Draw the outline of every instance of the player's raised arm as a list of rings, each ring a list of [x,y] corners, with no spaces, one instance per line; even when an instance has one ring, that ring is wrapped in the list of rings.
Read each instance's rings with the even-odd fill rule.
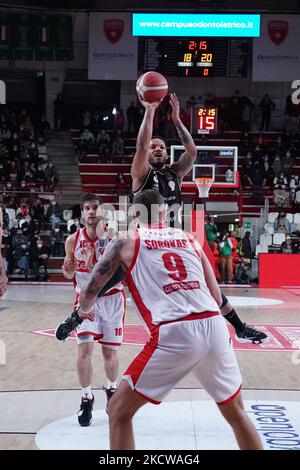
[[[80,291],[79,301],[80,307],[83,312],[89,312],[92,308],[97,299],[98,293],[110,279],[118,268],[121,266],[125,268],[130,265],[132,259],[134,254],[134,240],[130,239],[125,233],[122,237],[113,239],[107,246],[103,255],[95,265],[92,271],[92,277],[85,290]]]
[[[132,190],[134,191],[138,190],[143,183],[149,169],[148,155],[150,143],[152,136],[154,115],[156,110],[160,103],[161,102],[148,103],[144,101],[140,98],[140,101],[145,108],[144,116],[138,134],[136,144],[136,152],[133,161],[131,169],[132,183]]]
[[[4,295],[5,291],[6,293],[8,279],[7,278],[4,266],[4,261],[2,255],[2,241],[3,221],[3,215],[1,207],[0,209],[0,296]]]
[[[185,151],[176,162],[171,165],[172,170],[176,172],[176,173],[179,178],[183,178],[191,169],[195,161],[197,154],[197,149],[191,135],[187,129],[183,124],[180,118],[180,105],[176,94],[172,93],[170,96],[170,103],[172,110],[172,118],[180,139],[185,149]]]
[[[74,257],[73,248],[75,240],[75,235],[77,234],[73,234],[69,236],[68,237],[65,242],[65,253],[66,253],[62,267],[63,273],[64,276],[68,279],[73,279],[74,275],[75,275],[76,265],[75,259]]]

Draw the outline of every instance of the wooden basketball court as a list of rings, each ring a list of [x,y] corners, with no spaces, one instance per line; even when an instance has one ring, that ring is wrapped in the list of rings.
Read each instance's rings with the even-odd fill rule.
[[[99,389],[107,383],[102,369],[101,347],[96,344],[93,362],[94,369],[93,386],[95,393],[95,419],[89,430],[79,427],[76,415],[82,397],[76,371],[76,340],[69,340],[61,344],[53,336],[53,329],[71,312],[74,293],[71,285],[10,285],[6,294],[0,301],[0,337],[1,341],[0,370],[1,394],[0,449],[70,448],[67,439],[59,438],[59,432],[66,432],[76,445],[88,448],[91,432],[99,449],[107,448],[107,441],[103,440],[108,428],[108,422],[104,410],[106,401],[104,392]],[[292,440],[279,434],[277,446],[281,448],[300,448],[300,402],[299,398],[300,382],[300,289],[279,289],[231,288],[221,289],[231,300],[243,321],[261,327],[268,335],[268,341],[259,346],[234,342],[243,378],[244,397],[247,401],[269,407],[276,406],[287,411],[286,419],[291,421],[293,428]],[[164,414],[163,430],[173,434],[174,425],[172,416],[177,416],[180,426],[187,426],[187,434],[194,425],[186,423],[184,406],[196,401],[192,419],[200,426],[208,420],[203,402],[213,403],[192,376],[187,376],[168,397],[166,405],[147,405],[145,414],[155,419],[161,407]],[[125,338],[125,343],[120,349],[120,375],[140,349],[147,336],[134,313],[130,299],[127,303]],[[181,439],[175,432],[170,443],[163,440],[163,448],[202,448],[191,447],[193,441]],[[160,429],[155,434],[148,436],[147,441],[140,441],[143,448],[158,449]],[[137,425],[143,429],[143,414],[137,420]],[[50,428],[56,424],[69,427],[67,431],[63,428]],[[51,438],[56,434],[56,442]]]

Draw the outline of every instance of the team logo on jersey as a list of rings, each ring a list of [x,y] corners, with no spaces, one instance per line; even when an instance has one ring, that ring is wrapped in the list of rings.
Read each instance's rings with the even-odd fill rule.
[[[158,191],[159,187],[159,183],[158,178],[156,172],[154,172],[153,179],[153,188],[151,188]]]
[[[102,256],[105,250],[105,249],[107,242],[105,239],[98,239],[96,243],[96,257],[98,260],[99,256]]]
[[[124,22],[123,20],[115,19],[109,19],[104,21],[104,31],[107,39],[113,44],[117,42],[121,37],[123,33],[124,27]]]
[[[269,21],[268,24],[268,30],[270,38],[273,42],[277,45],[281,44],[285,39],[287,35],[288,31],[288,22],[286,21]]]
[[[86,240],[82,239],[81,241],[80,239],[80,243],[79,245],[81,252],[82,255],[85,255],[86,249],[88,245],[88,242]]]
[[[175,191],[175,182],[172,180],[171,179],[168,183],[169,188],[170,186],[171,191]]]

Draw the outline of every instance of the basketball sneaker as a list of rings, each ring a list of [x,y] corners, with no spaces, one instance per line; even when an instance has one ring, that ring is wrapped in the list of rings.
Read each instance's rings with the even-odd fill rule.
[[[241,330],[236,330],[236,337],[237,341],[241,343],[248,342],[248,341],[253,343],[254,344],[259,344],[263,342],[267,337],[268,336],[264,333],[248,326],[245,322],[244,324],[244,328]]]
[[[94,401],[94,396],[93,394],[92,399],[88,399],[82,398],[81,402],[80,409],[78,412],[78,422],[80,426],[84,426],[85,427],[90,425],[92,421],[92,413]]]
[[[78,313],[79,307],[78,308],[74,310],[70,316],[56,328],[55,334],[56,338],[60,341],[65,341],[74,329],[83,322],[83,319],[79,317]]]
[[[102,391],[103,390],[106,392],[107,402],[105,409],[105,410],[108,415],[108,406],[109,402],[116,390],[116,388],[110,388],[102,387]]]

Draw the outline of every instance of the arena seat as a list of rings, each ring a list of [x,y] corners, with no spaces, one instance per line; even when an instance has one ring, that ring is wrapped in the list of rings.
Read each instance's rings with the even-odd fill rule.
[[[273,244],[276,245],[281,245],[284,241],[285,243],[286,235],[284,233],[276,232],[273,237]]]

